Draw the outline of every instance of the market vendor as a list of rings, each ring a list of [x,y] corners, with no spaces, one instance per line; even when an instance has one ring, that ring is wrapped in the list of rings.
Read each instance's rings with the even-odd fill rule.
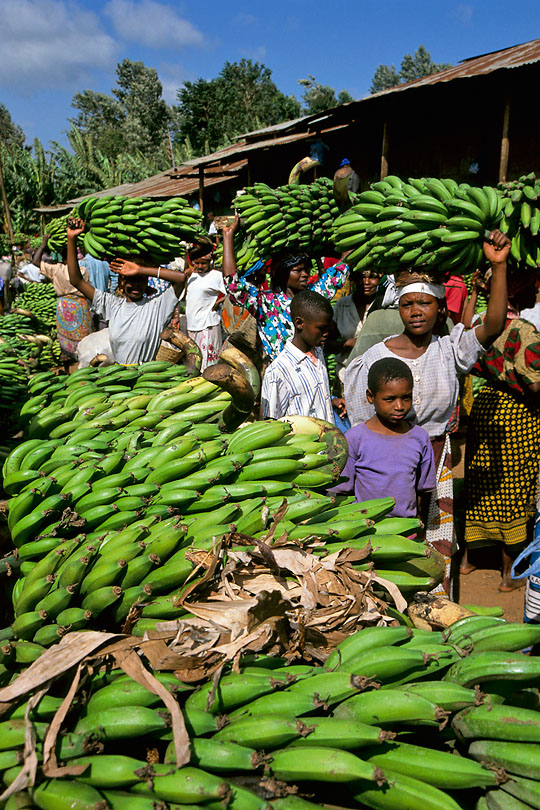
[[[448,336],[437,336],[437,326],[444,314],[445,287],[426,274],[412,271],[401,273],[396,279],[399,301],[399,311],[404,327],[403,332],[377,344],[351,362],[344,374],[346,408],[353,425],[364,422],[373,415],[373,407],[366,398],[368,372],[373,362],[384,357],[400,357],[411,369],[414,381],[413,408],[407,418],[425,429],[431,438],[437,469],[437,488],[430,502],[426,539],[446,557],[446,576],[443,585],[446,594],[451,594],[450,564],[454,546],[450,433],[455,429],[455,414],[459,396],[459,377],[470,370],[478,359],[504,329],[507,303],[506,276],[506,261],[510,246],[509,238],[499,231],[492,231],[488,242],[484,242],[484,253],[492,268],[492,289],[485,320],[481,325],[469,331],[461,324],[456,325]]]
[[[474,400],[469,418],[465,459],[465,536],[466,550],[461,562],[460,574],[469,574],[475,567],[468,558],[468,551],[489,546],[500,556],[502,576],[499,591],[510,591],[524,583],[523,579],[514,580],[511,574],[513,562],[531,538],[540,459],[540,332],[523,314],[535,301],[537,271],[529,268],[522,268],[508,277],[508,294],[509,300],[505,329],[473,369],[473,373],[486,381]],[[471,318],[478,292],[475,284],[465,317]],[[480,288],[489,295],[489,286]],[[483,314],[472,323],[482,322]]]
[[[183,291],[186,278],[185,273],[167,269],[144,267],[132,261],[117,259],[110,263],[111,270],[119,274],[119,297],[95,288],[81,273],[77,256],[77,237],[84,233],[85,222],[76,219],[68,221],[67,237],[68,241],[67,253],[70,282],[91,304],[94,312],[109,321],[109,337],[115,361],[122,364],[133,364],[153,360],[161,343],[161,332],[170,318]],[[145,297],[148,292],[148,280],[152,276],[171,282],[171,286],[164,292],[150,298]]]
[[[56,321],[58,339],[62,353],[61,358],[65,365],[77,359],[77,347],[81,339],[93,332],[93,321],[89,303],[77,287],[70,282],[70,276],[67,264],[63,262],[56,263],[44,261],[43,255],[48,245],[49,234],[44,234],[42,241],[33,257],[33,265],[39,268],[40,275],[51,280],[57,296]],[[88,280],[88,272],[85,270],[81,278],[86,284]]]
[[[355,345],[358,332],[364,324],[370,311],[383,299],[384,295],[380,288],[383,273],[374,268],[352,274],[353,293],[342,297],[334,305],[333,314],[334,320],[342,342],[339,352],[336,356],[338,375],[343,367],[344,362]]]
[[[348,276],[348,266],[341,262],[329,268],[313,283],[309,284],[309,257],[303,253],[274,255],[272,259],[270,269],[271,285],[268,290],[254,283],[253,277],[261,268],[261,262],[256,263],[246,271],[242,273],[238,270],[234,253],[233,239],[239,223],[238,215],[231,225],[223,228],[223,273],[226,290],[233,303],[243,306],[256,318],[260,339],[267,359],[274,360],[294,333],[290,310],[291,300],[299,292],[308,288],[330,300]]]

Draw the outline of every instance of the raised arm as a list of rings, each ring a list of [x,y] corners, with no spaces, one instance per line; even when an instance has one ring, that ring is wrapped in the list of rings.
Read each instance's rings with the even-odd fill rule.
[[[40,245],[34,253],[32,259],[32,263],[39,268],[41,264],[43,254],[45,250],[48,245],[49,234],[45,233],[43,236],[42,241]]]
[[[69,219],[67,230],[67,260],[70,283],[84,295],[88,300],[93,301],[95,290],[94,286],[84,279],[81,273],[77,256],[77,237],[84,232],[85,224],[81,219]]]
[[[181,272],[165,268],[144,267],[134,262],[121,259],[114,259],[110,264],[110,269],[119,274],[124,276],[137,275],[142,275],[162,279],[169,282],[173,285],[177,297],[179,297],[183,291],[186,279],[190,274],[189,270]]]
[[[476,327],[476,336],[478,340],[484,347],[488,347],[503,331],[505,327],[508,301],[506,272],[507,268],[507,258],[511,245],[509,238],[499,230],[495,230],[490,235],[490,242],[484,242],[484,254],[491,264],[492,272],[490,292],[486,314],[484,321],[480,326]]]
[[[222,271],[224,276],[229,276],[237,273],[237,266],[234,251],[234,237],[239,225],[239,218],[237,213],[232,224],[223,228],[222,232],[223,244]]]
[[[472,291],[466,303],[462,313],[461,321],[468,330],[472,327],[479,290],[478,286],[478,281],[481,275],[479,270],[476,270],[473,275],[472,280]]]

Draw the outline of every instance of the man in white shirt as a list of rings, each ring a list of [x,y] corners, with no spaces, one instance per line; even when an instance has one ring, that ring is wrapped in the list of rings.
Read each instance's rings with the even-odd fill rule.
[[[332,322],[332,308],[330,302],[319,294],[309,290],[304,290],[296,294],[291,302],[291,318],[295,327],[294,337],[286,342],[285,347],[267,369],[263,380],[261,398],[262,418],[276,418],[288,415],[301,415],[319,418],[334,424],[333,400],[331,396],[328,375],[322,349],[330,330]],[[335,404],[340,407],[337,400]]]

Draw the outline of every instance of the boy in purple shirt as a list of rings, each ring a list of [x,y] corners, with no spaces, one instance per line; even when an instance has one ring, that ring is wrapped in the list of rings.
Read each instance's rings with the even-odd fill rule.
[[[424,515],[429,501],[429,495],[436,487],[436,472],[430,438],[424,429],[409,423],[406,419],[412,407],[413,378],[409,367],[402,361],[396,358],[384,358],[373,363],[369,371],[367,399],[375,408],[375,415],[364,423],[354,427],[346,433],[349,449],[349,457],[342,474],[347,480],[332,489],[333,493],[353,493],[358,502],[390,495],[395,498],[396,504],[390,515],[402,517],[414,517]]]

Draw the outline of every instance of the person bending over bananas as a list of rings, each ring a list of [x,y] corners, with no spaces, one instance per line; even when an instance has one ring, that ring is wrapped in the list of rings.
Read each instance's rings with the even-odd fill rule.
[[[97,289],[82,277],[77,257],[77,237],[84,232],[85,224],[81,219],[68,219],[67,238],[68,242],[67,261],[71,284],[91,302],[91,310],[109,322],[109,335],[115,361],[121,364],[133,364],[153,360],[161,343],[161,332],[170,318],[184,288],[186,274],[178,271],[144,267],[132,261],[116,259],[110,263],[110,268],[120,275],[119,284],[120,297]],[[148,280],[152,276],[171,282],[171,286],[162,293],[149,298],[145,297],[148,291]]]

